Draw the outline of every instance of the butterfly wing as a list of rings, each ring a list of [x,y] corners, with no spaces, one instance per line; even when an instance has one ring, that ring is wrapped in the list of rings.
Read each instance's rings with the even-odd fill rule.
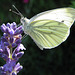
[[[42,51],[43,49],[44,48],[48,48],[46,49],[50,48],[49,49],[53,48],[57,46],[67,39],[67,38],[69,34],[69,27],[63,23],[52,20],[37,20],[39,21],[35,21],[31,22],[31,23],[28,29],[29,29],[29,32],[28,33],[37,45]]]
[[[23,22],[24,30],[24,32],[30,35],[35,42],[39,48],[43,50],[43,48],[49,48],[50,49],[55,47],[59,45],[64,41],[66,40],[69,34],[70,28],[72,25],[75,19],[75,9],[73,8],[58,8],[60,9],[56,9],[43,12],[39,14],[38,14],[31,18],[27,25]]]
[[[69,27],[71,27],[71,26],[73,23],[75,19],[75,9],[73,8],[58,8],[60,9],[55,9],[47,11],[41,13],[36,15],[30,19],[30,24],[32,21],[43,20],[45,19],[50,20],[54,20],[59,22],[63,22],[65,24]]]

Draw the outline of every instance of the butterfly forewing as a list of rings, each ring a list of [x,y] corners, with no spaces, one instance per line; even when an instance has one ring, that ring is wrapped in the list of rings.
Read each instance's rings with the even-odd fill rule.
[[[63,23],[52,20],[37,20],[39,21],[35,21],[31,22],[30,26],[31,26],[30,32],[32,33],[28,33],[32,38],[40,49],[46,48],[50,48],[48,49],[53,48],[57,46],[64,41],[65,41],[69,34],[69,27]]]
[[[56,9],[43,12],[39,14],[38,14],[30,19],[30,23],[33,21],[42,20],[46,19],[50,20],[54,20],[59,22],[63,22],[65,24],[69,27],[71,27],[71,26],[73,23],[75,19],[75,9],[73,8],[58,8],[60,9]]]

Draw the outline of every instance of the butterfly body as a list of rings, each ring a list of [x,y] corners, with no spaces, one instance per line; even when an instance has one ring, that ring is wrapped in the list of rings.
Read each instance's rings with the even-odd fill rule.
[[[58,9],[57,9],[46,11],[36,15],[30,19],[25,18],[23,17],[21,18],[21,22],[23,26],[24,33],[29,35],[34,41],[41,50],[43,50],[43,48],[51,49],[52,48],[56,47],[66,40],[69,35],[70,29],[70,28],[74,22],[75,18],[75,9],[73,8],[60,8]]]
[[[23,27],[22,27],[24,31],[25,34],[29,34],[30,30],[31,30],[29,25],[28,25],[30,20],[25,17],[26,18],[22,17],[20,21],[21,21]]]

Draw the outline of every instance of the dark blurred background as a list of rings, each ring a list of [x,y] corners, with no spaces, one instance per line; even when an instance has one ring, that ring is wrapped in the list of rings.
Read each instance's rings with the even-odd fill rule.
[[[39,49],[30,37],[28,36],[22,40],[22,42],[26,48],[27,50],[26,49],[25,53],[19,61],[24,68],[20,71],[21,72],[17,74],[20,75],[75,75],[75,26],[73,23],[73,27],[72,25],[70,35],[66,41],[59,46],[55,48],[49,50],[45,50],[45,48],[43,51]],[[9,23],[16,22],[18,25],[20,22],[20,16],[17,15],[11,12],[9,12],[9,10],[10,8],[15,11],[16,10],[12,7],[13,3],[18,9],[25,17],[30,18],[39,13],[44,11],[49,10],[56,8],[67,7],[71,7],[75,8],[75,0],[0,0],[0,25],[4,23],[7,24],[5,23],[11,22]],[[0,66],[4,65],[5,63],[1,57],[0,60]],[[0,37],[1,37],[3,33],[0,30]]]

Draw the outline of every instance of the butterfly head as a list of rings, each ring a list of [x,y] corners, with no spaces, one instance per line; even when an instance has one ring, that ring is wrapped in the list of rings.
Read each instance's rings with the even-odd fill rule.
[[[20,22],[21,20],[22,27],[24,31],[25,34],[29,34],[27,32],[29,22],[29,18],[28,20],[25,16],[25,18],[23,17],[21,17]]]
[[[29,18],[28,20],[25,16],[25,18],[23,17],[22,16],[20,20],[23,25],[27,25],[29,22]]]

